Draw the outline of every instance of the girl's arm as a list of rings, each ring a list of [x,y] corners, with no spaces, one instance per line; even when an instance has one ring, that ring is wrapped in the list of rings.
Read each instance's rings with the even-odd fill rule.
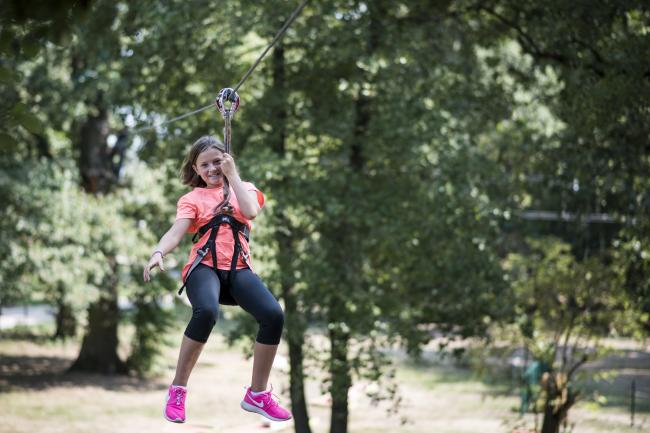
[[[154,250],[146,266],[145,264],[143,275],[144,281],[150,281],[151,275],[151,270],[157,266],[163,271],[164,271],[163,257],[174,249],[180,242],[190,226],[193,219],[183,218],[175,221],[171,227],[162,237],[154,249]]]
[[[240,209],[242,213],[247,219],[252,220],[258,215],[261,209],[257,200],[257,196],[256,192],[247,190],[235,167],[234,161],[230,155],[224,153],[222,164],[222,171],[227,178],[237,197]]]

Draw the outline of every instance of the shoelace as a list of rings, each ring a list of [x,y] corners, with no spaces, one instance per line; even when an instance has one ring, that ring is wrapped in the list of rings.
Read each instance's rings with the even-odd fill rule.
[[[280,400],[279,396],[273,393],[273,387],[271,384],[271,388],[269,391],[263,392],[256,396],[261,397],[265,404],[271,407],[278,406]],[[248,387],[244,387],[245,389]]]
[[[278,406],[279,402],[279,397],[270,391],[268,391],[265,395],[265,402],[269,407],[273,407]],[[274,400],[273,396],[274,397],[276,398]]]
[[[175,388],[176,405],[179,406],[182,404],[183,390],[179,388]]]

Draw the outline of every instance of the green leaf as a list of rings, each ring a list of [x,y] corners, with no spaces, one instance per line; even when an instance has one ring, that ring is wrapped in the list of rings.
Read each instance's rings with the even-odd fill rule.
[[[41,121],[35,114],[28,112],[22,112],[14,114],[18,123],[30,132],[36,134],[40,134],[44,132],[45,128],[44,124]]]
[[[42,48],[41,44],[37,41],[33,41],[24,41],[22,45],[22,51],[24,55],[25,55],[27,59],[32,59],[38,55]]]
[[[12,31],[4,27],[0,33],[0,52],[8,54],[11,49],[12,41],[14,40],[15,36]]]
[[[5,151],[12,151],[16,149],[18,145],[18,141],[12,136],[10,134],[4,133],[0,133],[0,150],[4,152]]]
[[[10,83],[14,83],[18,81],[20,77],[18,73],[2,66],[0,66],[0,82]]]

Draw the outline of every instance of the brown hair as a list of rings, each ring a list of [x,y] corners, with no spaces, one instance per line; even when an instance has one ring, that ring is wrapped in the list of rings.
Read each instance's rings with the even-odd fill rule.
[[[193,168],[199,155],[203,152],[212,148],[215,148],[225,153],[225,146],[222,141],[213,136],[207,135],[199,138],[191,147],[182,165],[180,174],[183,184],[193,187],[204,187],[207,185]]]

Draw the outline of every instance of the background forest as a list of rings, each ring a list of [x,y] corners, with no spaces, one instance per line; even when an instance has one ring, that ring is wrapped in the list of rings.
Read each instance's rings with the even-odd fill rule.
[[[539,412],[542,433],[566,431],[571,407],[594,397],[584,389],[586,366],[611,354],[611,341],[644,341],[650,328],[650,12],[647,2],[628,0],[561,1],[463,0],[366,1],[327,0],[311,1],[239,91],[242,104],[233,122],[233,150],[242,178],[253,182],[267,195],[266,205],[252,236],[258,270],[285,308],[288,388],[296,433],[311,433],[305,382],[316,379],[331,396],[330,433],[347,433],[350,414],[349,390],[359,381],[378,384],[371,397],[398,410],[399,394],[392,351],[403,351],[415,360],[433,347],[441,359],[454,359],[493,379],[504,373],[497,368],[519,353],[529,385],[524,412]],[[141,271],[156,242],[174,220],[176,200],[187,191],[177,175],[186,150],[200,135],[222,133],[223,121],[214,109],[165,124],[167,120],[212,103],[220,88],[236,85],[299,3],[284,1],[27,1],[7,0],[0,5],[0,307],[33,304],[51,305],[55,321],[46,338],[76,346],[69,371],[115,376],[156,377],[170,331],[186,322],[186,306],[175,294],[190,243],[189,237],[170,257],[169,270],[144,285]],[[233,309],[228,315],[227,341],[249,347],[256,324]],[[16,345],[24,338],[0,329],[3,344]],[[0,382],[0,396],[11,400],[11,387]],[[306,377],[315,365],[323,374],[317,379]]]

